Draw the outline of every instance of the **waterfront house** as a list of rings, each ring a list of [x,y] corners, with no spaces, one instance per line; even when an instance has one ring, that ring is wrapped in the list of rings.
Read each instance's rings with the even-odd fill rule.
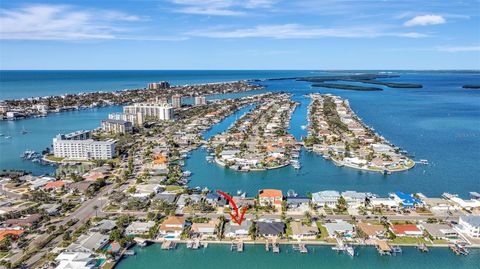
[[[456,207],[452,201],[441,198],[432,198],[422,197],[422,199],[424,203],[429,210],[436,211],[452,211],[456,210]]]
[[[389,229],[389,230],[397,236],[402,237],[408,236],[413,237],[419,237],[423,236],[423,232],[417,225],[413,224],[392,224]]]
[[[372,239],[383,238],[385,235],[386,230],[384,226],[379,224],[374,224],[365,222],[361,222],[356,225],[357,226],[357,230],[364,234],[368,239]]]
[[[264,189],[259,191],[259,204],[262,206],[275,206],[273,207],[281,208],[283,199],[283,194],[281,190],[271,189]]]
[[[133,221],[125,230],[125,234],[128,235],[144,235],[148,234],[151,228],[155,226],[155,222],[153,221],[149,221],[145,222],[141,221]]]
[[[256,227],[257,235],[264,237],[275,237],[283,235],[285,231],[285,223],[279,220],[266,219],[264,220],[260,220],[256,222]]]
[[[458,225],[455,226],[455,229],[459,232],[473,238],[480,238],[480,216],[476,215],[469,215],[467,216],[460,216],[459,220]]]
[[[233,160],[235,159],[235,155],[240,153],[242,151],[238,150],[223,150],[220,154],[221,159],[226,161]]]
[[[286,200],[287,208],[292,211],[302,212],[302,213],[309,210],[310,209],[309,205],[310,203],[310,199],[306,197],[287,197]]]
[[[204,199],[205,199],[205,202],[214,206],[218,206],[222,207],[226,205],[227,203],[227,199],[223,196],[222,196],[215,192],[211,192],[207,193]]]
[[[199,204],[202,199],[202,197],[200,195],[196,194],[190,194],[192,195],[185,194],[181,194],[178,199],[177,202],[177,206],[181,208],[185,207],[188,204]]]
[[[219,222],[218,220],[210,220],[209,222],[205,223],[193,223],[191,227],[190,234],[192,238],[206,238],[215,236]]]
[[[50,182],[52,182],[56,180],[56,179],[52,177],[48,177],[44,176],[46,177],[41,177],[37,178],[34,180],[30,182],[30,188],[31,190],[35,190],[40,188],[46,185]]]
[[[72,252],[79,252],[92,253],[103,248],[109,241],[109,236],[107,235],[96,232],[80,235],[76,241],[67,247],[67,251]]]
[[[59,264],[54,268],[59,269],[73,269],[71,268],[80,269],[91,269],[96,268],[96,264],[97,262],[94,257],[93,253],[73,252],[61,252],[54,260]]]
[[[225,224],[224,231],[224,236],[227,238],[232,238],[230,239],[238,238],[236,239],[244,238],[248,238],[249,236],[249,230],[252,224],[252,221],[248,220],[243,220],[240,226],[237,222],[235,222],[231,221]]]
[[[316,206],[323,207],[329,207],[333,208],[337,205],[338,201],[341,196],[339,192],[331,190],[326,190],[328,191],[324,191],[313,193],[312,196],[312,204],[313,202]]]
[[[238,208],[245,207],[249,208],[255,206],[256,199],[249,197],[238,196],[234,196],[233,198],[232,196],[233,201],[234,201]]]
[[[399,208],[399,204],[395,200],[388,198],[370,198],[370,199],[369,203],[372,208],[385,208],[391,210],[398,210]]]
[[[480,208],[480,200],[473,200],[475,199],[465,200],[464,199],[457,197],[453,197],[449,200],[452,201],[458,208],[462,208],[468,210],[473,210],[479,208]]]
[[[403,207],[406,208],[412,208],[418,206],[422,206],[423,204],[422,200],[421,200],[417,198],[412,195],[406,194],[402,192],[398,191],[390,195],[393,199],[395,201]]]
[[[458,237],[458,232],[447,224],[431,223],[421,223],[420,225],[433,239],[438,240],[442,240],[457,239]]]
[[[290,229],[291,227],[292,236],[291,234],[292,239],[298,239],[296,240],[307,239],[315,239],[319,232],[318,228],[315,223],[310,224],[312,225],[307,225],[303,223],[298,221],[295,221],[290,223]]]
[[[181,216],[169,216],[164,220],[160,226],[159,233],[164,239],[168,239],[170,240],[179,238],[185,226],[185,218]]]
[[[367,197],[369,197],[372,195],[362,192],[350,191],[346,191],[341,193],[341,196],[344,198],[350,208],[351,207],[356,208],[356,207],[363,206]]]
[[[333,238],[337,236],[338,235],[349,238],[353,237],[355,229],[355,227],[351,224],[345,221],[341,220],[337,220],[337,221],[329,223],[325,223],[324,225],[327,230],[329,237]]]

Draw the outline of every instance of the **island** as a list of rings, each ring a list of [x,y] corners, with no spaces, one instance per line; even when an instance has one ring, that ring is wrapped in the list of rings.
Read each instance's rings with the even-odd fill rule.
[[[294,137],[286,132],[290,122],[291,114],[298,103],[290,100],[291,94],[279,94],[272,94],[264,97],[256,108],[236,121],[234,125],[225,132],[215,136],[209,141],[209,147],[214,153],[216,163],[222,166],[244,172],[265,170],[278,168],[286,166],[292,163],[295,167],[299,168],[298,159],[300,147]]]
[[[400,149],[394,146],[381,136],[377,134],[370,128],[365,125],[351,109],[348,101],[333,95],[310,94],[311,102],[309,108],[309,115],[308,136],[304,142],[306,147],[321,155],[326,159],[334,161],[336,165],[350,167],[356,169],[379,172],[387,174],[410,169],[416,165],[414,161],[400,153]]]

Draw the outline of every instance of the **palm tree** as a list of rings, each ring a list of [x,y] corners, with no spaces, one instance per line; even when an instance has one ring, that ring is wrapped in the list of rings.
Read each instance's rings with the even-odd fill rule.
[[[95,214],[97,218],[97,211],[99,207],[96,205],[94,205],[93,208],[95,210]]]

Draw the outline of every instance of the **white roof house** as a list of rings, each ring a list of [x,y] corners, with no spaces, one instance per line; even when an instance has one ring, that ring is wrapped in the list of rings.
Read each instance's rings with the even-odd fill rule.
[[[466,216],[460,216],[458,224],[455,228],[458,232],[462,233],[474,238],[480,238],[480,216],[476,215],[470,215]]]
[[[67,248],[68,251],[73,252],[79,252],[92,253],[97,250],[105,246],[109,241],[109,236],[97,232],[93,232],[85,235],[81,235],[74,243],[70,244]]]
[[[312,196],[312,202],[318,206],[333,207],[337,204],[339,198],[341,197],[339,192],[335,191],[327,190],[328,191],[324,191],[313,193]]]
[[[96,261],[91,253],[75,252],[63,252],[58,255],[55,259],[59,264],[57,265],[56,269],[90,269],[95,267]]]
[[[125,233],[128,235],[139,235],[148,233],[151,228],[154,227],[155,223],[154,221],[150,221],[146,222],[134,221],[136,222],[133,222],[126,228]]]
[[[354,226],[351,224],[342,220],[338,220],[337,222],[327,223],[324,224],[330,237],[335,237],[337,233],[341,234],[348,237],[353,235],[354,230]]]

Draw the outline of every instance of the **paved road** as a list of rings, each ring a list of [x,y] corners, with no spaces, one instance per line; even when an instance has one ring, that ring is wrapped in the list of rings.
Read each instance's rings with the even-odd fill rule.
[[[114,188],[115,184],[109,184],[102,189],[96,196],[82,203],[81,206],[68,216],[64,218],[61,222],[56,223],[57,228],[61,225],[65,225],[69,221],[75,219],[79,220],[67,230],[74,231],[97,213],[101,214],[101,210],[96,211],[94,208],[96,206],[100,209],[106,204],[107,200],[107,194]],[[44,248],[29,259],[28,259],[26,263],[29,269],[30,268],[52,249],[56,247],[61,243],[63,238],[63,233],[55,238]]]

